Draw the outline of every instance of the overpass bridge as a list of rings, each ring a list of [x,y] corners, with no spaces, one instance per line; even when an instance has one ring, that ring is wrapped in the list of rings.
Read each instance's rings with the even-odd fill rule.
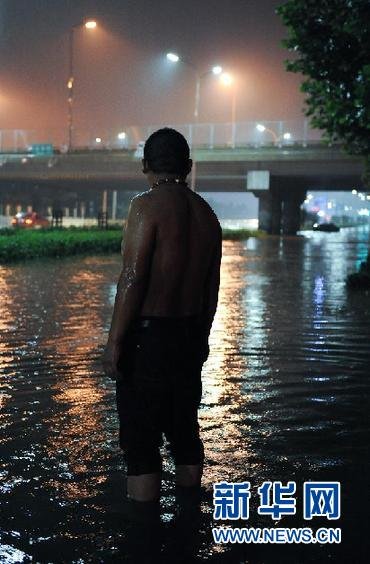
[[[307,190],[351,190],[362,186],[363,163],[360,158],[349,156],[343,152],[340,146],[325,146],[317,140],[291,141],[276,137],[273,143],[263,144],[236,144],[228,143],[220,146],[201,144],[192,148],[193,159],[196,163],[196,190],[203,192],[209,191],[236,192],[251,191],[259,200],[259,227],[270,233],[295,233],[299,227],[300,207],[306,196]],[[71,153],[55,153],[42,156],[20,151],[0,153],[0,202],[3,208],[7,208],[7,201],[13,201],[12,194],[19,193],[22,187],[37,186],[39,192],[47,190],[52,205],[60,205],[61,194],[74,193],[81,199],[93,190],[102,193],[102,208],[106,208],[109,198],[116,202],[118,191],[139,192],[147,188],[141,170],[140,154],[132,148],[76,150]]]

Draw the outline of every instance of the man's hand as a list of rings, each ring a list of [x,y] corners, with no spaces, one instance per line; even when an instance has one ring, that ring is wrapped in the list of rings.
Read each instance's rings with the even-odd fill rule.
[[[118,364],[120,356],[121,356],[122,350],[120,345],[108,342],[106,346],[102,357],[102,361],[104,372],[106,376],[113,380],[119,380],[121,376],[118,368]]]

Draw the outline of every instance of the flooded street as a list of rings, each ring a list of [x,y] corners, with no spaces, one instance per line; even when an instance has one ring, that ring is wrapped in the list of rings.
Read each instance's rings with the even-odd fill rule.
[[[308,232],[299,237],[270,237],[239,242],[224,241],[219,304],[211,335],[211,354],[203,370],[203,397],[199,417],[206,454],[203,484],[209,493],[203,498],[199,522],[186,546],[187,555],[167,560],[174,562],[206,561],[240,563],[365,562],[369,460],[370,293],[346,291],[345,276],[355,270],[366,256],[370,238],[368,227],[332,233]],[[31,261],[27,263],[0,267],[1,467],[1,562],[125,562],[127,535],[125,522],[120,513],[123,490],[123,461],[119,446],[114,383],[103,376],[99,359],[107,337],[120,267],[120,255]],[[274,520],[257,515],[256,489],[265,479],[297,482],[297,515],[281,518],[284,527],[342,527],[342,545],[215,545],[212,536],[212,483],[223,481],[250,481],[252,485],[250,520],[240,526],[274,526]],[[308,524],[302,518],[301,493],[304,480],[329,480],[342,482],[342,518],[333,523],[321,518]],[[165,450],[161,514],[165,546],[173,544],[174,510],[173,465]]]

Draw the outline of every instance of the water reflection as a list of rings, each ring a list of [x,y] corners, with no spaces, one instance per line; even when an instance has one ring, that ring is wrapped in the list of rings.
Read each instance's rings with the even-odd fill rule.
[[[238,415],[248,399],[243,394],[240,386],[246,367],[245,358],[240,355],[241,342],[245,323],[245,311],[242,305],[246,267],[245,255],[242,243],[235,244],[225,241],[223,248],[219,301],[210,339],[212,354],[203,369],[203,398],[200,419],[206,450],[206,457],[211,466],[204,478],[204,484],[211,487],[214,482],[235,477],[235,459],[246,457],[248,450],[248,444]],[[217,424],[222,420],[222,425]]]
[[[204,368],[200,419],[206,451],[205,486],[210,489],[216,480],[251,480],[255,486],[265,479],[296,479],[299,488],[304,479],[341,479],[344,485],[346,539],[339,557],[331,547],[310,548],[291,560],[296,563],[331,558],[334,562],[348,561],[352,544],[361,545],[361,511],[355,500],[366,482],[368,448],[370,295],[346,293],[345,277],[365,255],[369,242],[369,230],[344,230],[336,234],[308,233],[305,237],[256,239],[224,243],[219,305],[211,335],[211,355]],[[102,377],[99,359],[108,329],[121,260],[119,256],[74,258],[61,261],[37,261],[0,269],[0,346],[2,403],[1,424],[1,444],[4,454],[1,469],[2,517],[6,519],[3,529],[3,559],[16,562],[33,558],[37,562],[125,561],[128,530],[122,515],[122,459],[117,440],[118,422],[115,414],[114,385]],[[211,541],[212,507],[208,496],[202,501],[200,514],[193,520],[187,542],[190,553],[196,553],[200,559],[233,562],[276,562],[276,551],[262,553],[262,547],[218,547]],[[162,521],[165,544],[175,543],[173,464],[166,455],[162,503]]]
[[[45,423],[50,429],[46,446],[48,457],[57,461],[63,452],[63,471],[58,472],[59,480],[52,479],[47,485],[57,490],[59,496],[69,499],[79,499],[96,496],[95,486],[103,483],[107,479],[103,472],[99,475],[100,468],[94,468],[94,476],[90,471],[92,462],[97,458],[94,446],[108,439],[100,407],[106,399],[106,392],[99,384],[98,375],[91,362],[96,354],[96,344],[102,335],[101,329],[102,321],[99,315],[100,284],[103,278],[102,273],[89,270],[84,266],[70,272],[70,277],[66,279],[63,290],[68,289],[68,301],[59,295],[55,295],[55,307],[53,313],[53,322],[57,329],[53,337],[56,378],[51,388],[51,392],[55,403],[55,412],[45,419]],[[50,346],[50,339],[45,341],[46,346]]]

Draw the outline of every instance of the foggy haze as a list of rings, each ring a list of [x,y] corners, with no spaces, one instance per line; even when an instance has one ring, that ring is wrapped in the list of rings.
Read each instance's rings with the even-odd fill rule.
[[[172,50],[189,59],[203,72],[216,63],[220,64],[235,77],[236,99],[236,120],[275,120],[302,117],[303,96],[299,91],[300,78],[285,71],[283,61],[289,54],[280,46],[285,30],[274,10],[282,1],[270,0],[232,0],[226,3],[219,0],[196,1],[162,0],[158,3],[147,0],[126,1],[118,0],[0,0],[0,51],[1,73],[0,104],[0,128],[64,128],[67,120],[66,85],[68,70],[68,36],[70,28],[85,17],[95,17],[99,27],[91,32],[82,28],[75,32],[75,127],[102,131],[130,124],[188,123],[193,120],[195,77],[190,68],[183,64],[172,65],[165,58],[165,53]],[[199,122],[231,121],[232,87],[222,86],[213,75],[202,80]]]

